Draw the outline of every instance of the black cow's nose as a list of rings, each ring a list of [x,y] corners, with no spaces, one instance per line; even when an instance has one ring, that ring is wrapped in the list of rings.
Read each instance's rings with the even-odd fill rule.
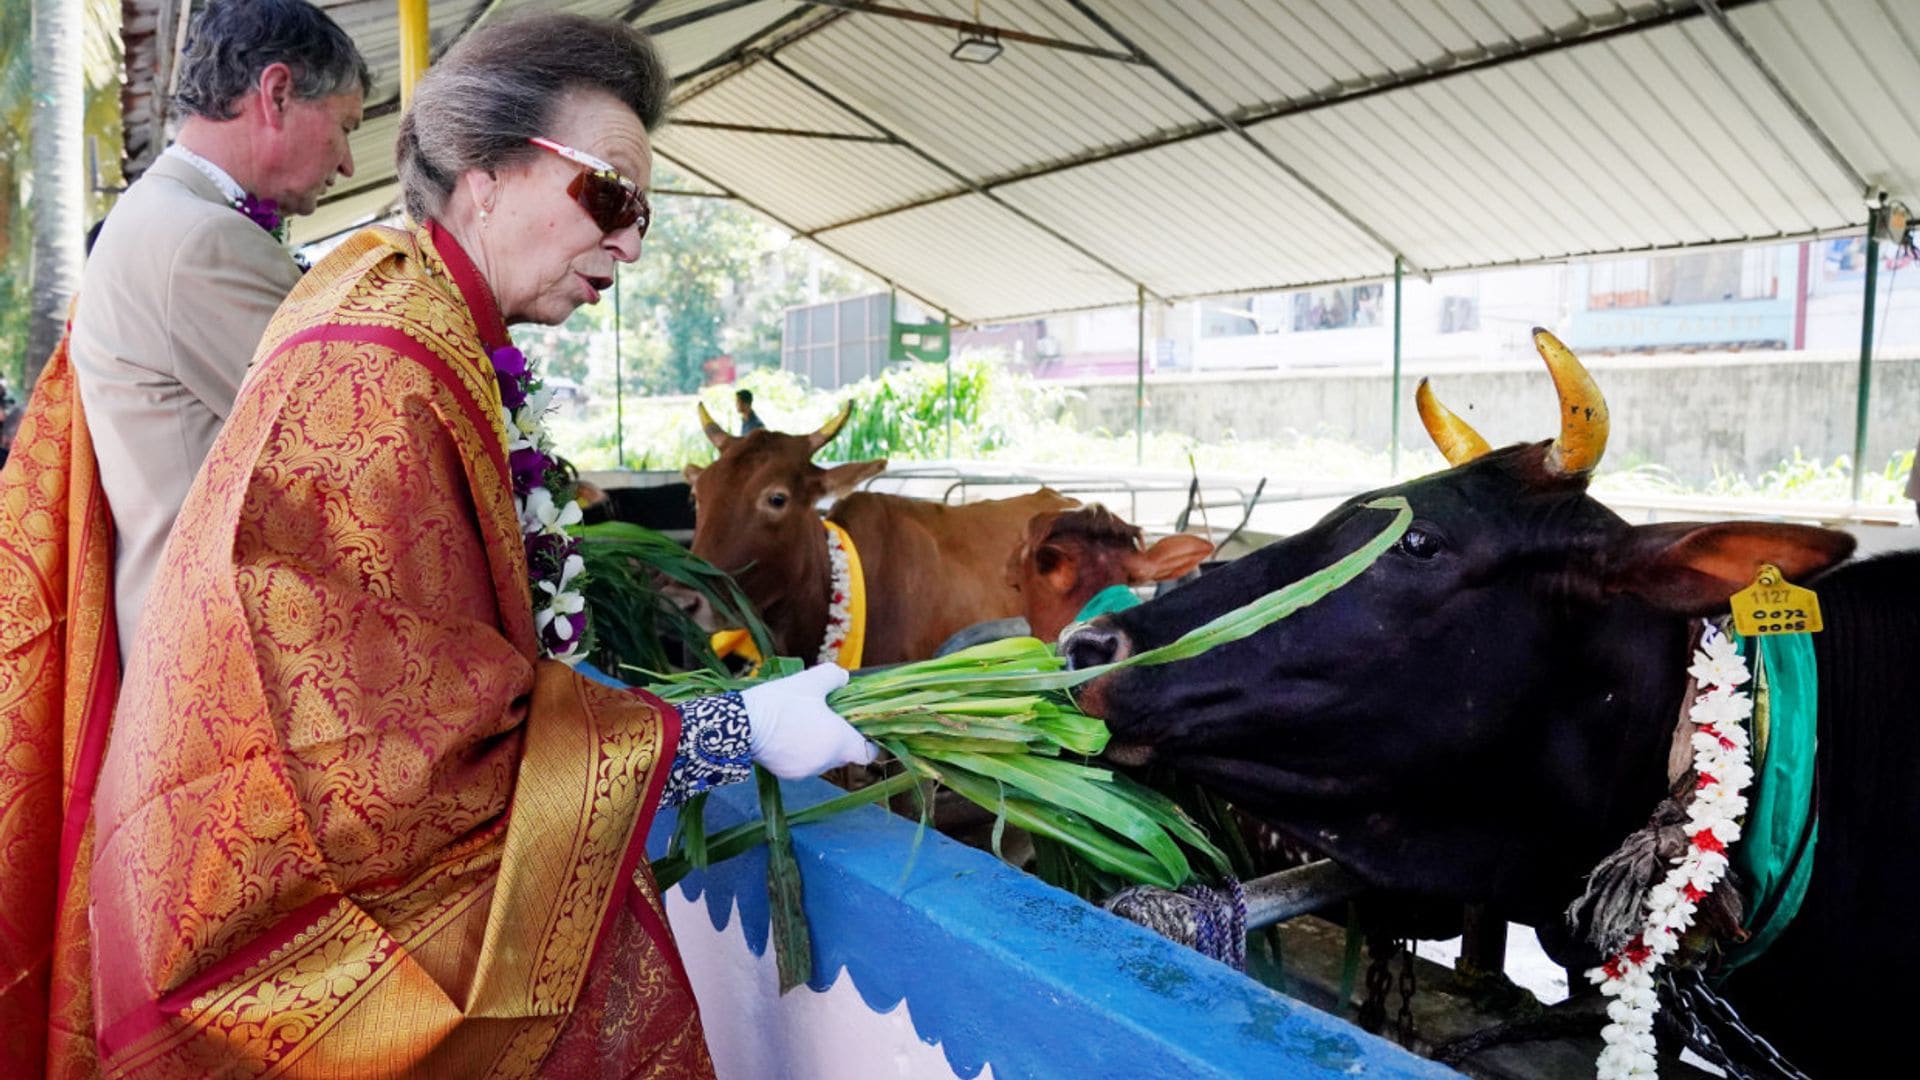
[[[1062,652],[1068,668],[1074,670],[1094,667],[1123,659],[1130,653],[1129,642],[1122,632],[1114,628],[1097,624],[1087,624],[1073,631],[1062,644]]]

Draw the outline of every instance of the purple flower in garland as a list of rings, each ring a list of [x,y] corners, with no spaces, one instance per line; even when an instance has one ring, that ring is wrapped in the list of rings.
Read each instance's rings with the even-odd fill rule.
[[[490,358],[497,375],[504,381],[509,380],[520,381],[527,375],[527,364],[525,356],[519,348],[509,345],[491,351]]]
[[[268,232],[276,234],[281,226],[282,220],[277,208],[277,200],[261,199],[254,195],[247,194],[238,207],[247,217]]]
[[[517,494],[523,494],[543,485],[550,462],[545,454],[533,447],[523,447],[512,451],[509,457],[509,468],[513,478],[514,489]]]
[[[524,354],[517,348],[510,345],[495,350],[489,355],[499,384],[503,405],[510,410],[517,410],[525,403],[527,395],[527,363]]]
[[[526,536],[525,546],[530,568],[533,573],[547,577],[558,576],[567,556],[573,554],[579,542],[572,537],[557,533],[540,533]]]
[[[586,628],[587,618],[586,611],[581,611],[556,616],[541,632],[542,643],[550,653],[557,654],[565,652],[569,646],[579,643]]]

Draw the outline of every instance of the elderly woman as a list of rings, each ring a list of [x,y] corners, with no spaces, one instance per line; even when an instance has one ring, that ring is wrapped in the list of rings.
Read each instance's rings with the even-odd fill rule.
[[[270,326],[247,384],[182,513],[136,642],[98,790],[92,909],[98,1044],[109,1075],[205,1075],[290,1069],[307,1076],[704,1075],[711,1069],[694,1005],[641,853],[649,820],[660,803],[746,775],[751,758],[788,777],[871,757],[871,750],[823,700],[847,675],[833,666],[682,708],[582,679],[563,663],[579,637],[564,520],[509,324],[560,321],[610,286],[614,264],[637,259],[648,222],[649,130],[660,123],[669,82],[647,41],[619,23],[545,15],[480,30],[423,78],[400,130],[399,163],[413,230],[366,229],[309,272]]]

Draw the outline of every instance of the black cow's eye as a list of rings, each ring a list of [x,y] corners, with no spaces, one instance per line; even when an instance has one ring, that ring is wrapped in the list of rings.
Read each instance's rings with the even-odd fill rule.
[[[783,508],[787,505],[789,497],[787,493],[779,491],[771,492],[767,497],[768,505],[773,509],[778,510]]]
[[[1398,546],[1405,553],[1417,559],[1428,560],[1439,554],[1443,546],[1439,537],[1416,526],[1411,528],[1401,537]]]

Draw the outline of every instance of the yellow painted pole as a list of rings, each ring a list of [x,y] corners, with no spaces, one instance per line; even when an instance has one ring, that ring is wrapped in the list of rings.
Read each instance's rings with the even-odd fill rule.
[[[428,14],[429,0],[397,0],[400,62],[400,80],[403,109],[410,104],[413,88],[429,64],[429,25]]]

